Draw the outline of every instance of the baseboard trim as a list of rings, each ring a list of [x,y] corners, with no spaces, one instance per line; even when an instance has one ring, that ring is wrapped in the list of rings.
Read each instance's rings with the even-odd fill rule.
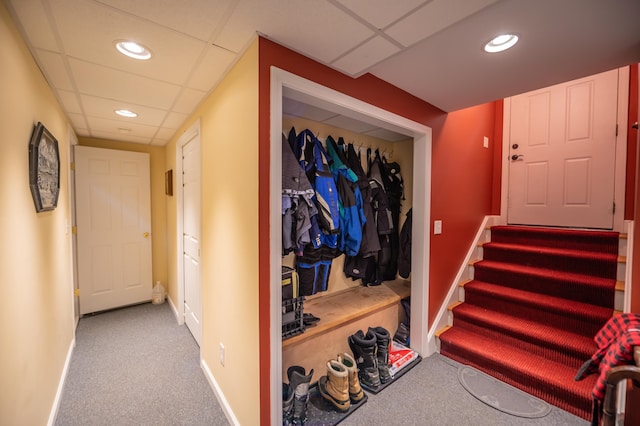
[[[240,424],[224,395],[207,364],[204,359],[201,359],[200,364],[206,378],[209,383],[229,422],[233,425],[240,425]]]
[[[65,362],[64,366],[58,385],[54,401],[52,406],[47,424],[49,426],[53,426],[55,423],[65,385],[68,372],[71,360],[75,346],[75,335],[70,343]]]
[[[167,296],[166,300],[167,300],[176,319],[179,325],[180,323],[180,326],[183,322],[180,321],[180,318],[179,313],[175,305],[171,299],[171,298]]]

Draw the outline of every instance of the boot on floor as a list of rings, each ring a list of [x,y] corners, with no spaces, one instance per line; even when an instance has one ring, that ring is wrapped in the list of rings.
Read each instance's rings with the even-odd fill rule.
[[[307,416],[307,404],[309,397],[309,386],[314,372],[312,368],[306,376],[305,373],[305,369],[300,366],[292,366],[288,368],[287,373],[289,381],[289,391],[293,398],[293,411],[291,416],[293,425],[302,425],[305,423]]]
[[[336,360],[331,360],[327,362],[327,375],[321,377],[318,383],[318,389],[323,398],[333,404],[338,410],[343,412],[348,410],[350,408],[349,385],[349,379],[348,372],[345,366]]]
[[[294,393],[289,384],[283,383],[282,395],[283,405],[283,413],[282,411],[283,419],[283,426],[289,426],[293,424],[293,413],[294,397]]]
[[[389,331],[384,328],[379,326],[380,327],[369,328],[368,333],[373,333],[376,337],[376,341],[377,349],[376,353],[378,369],[381,383],[384,384],[389,382],[393,379],[389,367],[389,355],[391,339]]]
[[[371,388],[376,388],[380,386],[380,377],[378,369],[378,365],[376,356],[377,344],[377,339],[375,334],[370,331],[365,335],[362,330],[358,330],[356,333],[348,337],[348,343],[355,359],[358,370],[359,379],[360,383]]]
[[[361,388],[358,376],[358,370],[357,365],[353,357],[347,353],[343,353],[338,355],[338,362],[342,364],[346,368],[348,373],[349,393],[349,397],[352,403],[356,403],[360,401],[364,397],[364,393]]]

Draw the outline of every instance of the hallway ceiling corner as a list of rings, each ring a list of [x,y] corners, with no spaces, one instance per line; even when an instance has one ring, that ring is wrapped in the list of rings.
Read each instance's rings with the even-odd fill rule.
[[[607,2],[600,0],[456,0],[404,0],[396,3],[383,0],[197,0],[183,1],[159,0],[5,0],[33,55],[58,98],[77,135],[164,146],[187,118],[218,84],[257,33],[350,76],[372,74],[445,111],[453,111],[630,64],[640,62],[640,2],[633,0]],[[114,47],[115,40],[133,39],[148,47],[153,55],[149,61],[135,61],[119,54]],[[509,51],[491,55],[481,51],[486,41],[503,32],[517,33],[522,41]],[[114,114],[114,110],[123,108],[138,112],[137,119],[125,119]]]

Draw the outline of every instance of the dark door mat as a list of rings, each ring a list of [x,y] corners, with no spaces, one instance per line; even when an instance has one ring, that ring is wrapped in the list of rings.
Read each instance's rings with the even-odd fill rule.
[[[551,407],[545,402],[523,391],[505,383],[474,368],[469,366],[461,366],[458,370],[458,377],[459,381],[466,390],[480,401],[498,410],[515,416],[527,418],[538,418],[546,416],[551,411]]]
[[[309,390],[309,399],[307,405],[307,421],[304,423],[309,426],[331,426],[336,425],[342,421],[359,408],[368,400],[368,396],[365,393],[363,398],[357,403],[352,403],[349,409],[345,412],[341,412],[335,408],[332,404],[323,398],[318,389],[317,382]]]
[[[416,358],[411,361],[405,365],[398,371],[394,375],[391,381],[383,384],[376,388],[371,387],[361,383],[361,387],[366,390],[374,394],[378,393],[393,383],[405,374],[421,361],[421,356],[416,354]]]

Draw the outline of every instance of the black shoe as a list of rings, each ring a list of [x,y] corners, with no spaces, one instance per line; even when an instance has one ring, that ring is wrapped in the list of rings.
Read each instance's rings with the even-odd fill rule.
[[[305,326],[312,326],[316,324],[316,323],[320,321],[320,318],[316,317],[312,314],[308,313],[303,313],[303,322]]]

